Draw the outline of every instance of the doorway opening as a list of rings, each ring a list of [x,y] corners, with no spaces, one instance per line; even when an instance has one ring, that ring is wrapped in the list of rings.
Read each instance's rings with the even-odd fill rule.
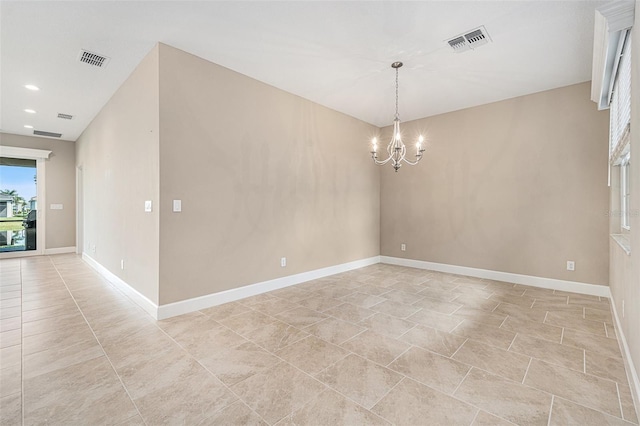
[[[37,251],[37,215],[38,204],[37,193],[37,162],[33,159],[24,159],[5,157],[0,157],[0,253]]]

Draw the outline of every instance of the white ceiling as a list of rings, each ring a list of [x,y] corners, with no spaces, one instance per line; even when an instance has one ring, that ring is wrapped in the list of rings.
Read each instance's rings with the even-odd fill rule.
[[[535,1],[313,2],[210,2],[166,1],[157,2],[75,1],[62,2],[0,1],[0,90],[0,129],[6,133],[31,134],[23,125],[30,124],[39,130],[62,133],[63,139],[76,140],[121,84],[157,42],[166,43],[282,89],[379,126],[390,125],[394,111],[394,74],[389,64],[398,59],[406,64],[400,71],[400,116],[406,121],[590,80],[594,10],[602,1]],[[445,40],[484,24],[493,42],[466,53],[452,53]],[[106,68],[100,69],[78,62],[78,54],[83,48],[112,58]],[[23,87],[28,83],[40,86],[40,92],[30,92]],[[56,118],[59,112],[75,115],[71,121]],[[36,114],[24,113],[25,108],[37,110]]]

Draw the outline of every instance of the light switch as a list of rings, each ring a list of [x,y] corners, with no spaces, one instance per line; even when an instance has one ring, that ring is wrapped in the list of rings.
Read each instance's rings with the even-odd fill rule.
[[[144,205],[145,209],[145,212],[152,212],[152,202],[151,200],[147,200]]]
[[[181,200],[173,200],[173,212],[181,212]]]

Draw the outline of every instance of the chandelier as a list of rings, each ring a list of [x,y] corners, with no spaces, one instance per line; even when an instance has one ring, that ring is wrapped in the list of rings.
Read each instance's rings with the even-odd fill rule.
[[[387,147],[387,151],[388,157],[383,160],[378,160],[378,153],[377,138],[372,138],[372,149],[371,153],[373,161],[378,165],[384,165],[390,162],[397,173],[403,162],[413,166],[417,164],[422,158],[424,150],[423,146],[424,138],[420,135],[415,145],[416,149],[415,160],[411,161],[406,158],[407,150],[401,138],[399,113],[398,112],[398,69],[403,66],[403,62],[395,62],[390,65],[395,69],[396,74],[395,97],[395,113],[393,135]]]

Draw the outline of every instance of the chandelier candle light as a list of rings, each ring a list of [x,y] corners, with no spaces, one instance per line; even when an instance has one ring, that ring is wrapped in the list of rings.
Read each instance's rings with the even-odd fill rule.
[[[388,158],[382,160],[378,160],[378,153],[377,138],[372,138],[372,149],[371,153],[373,161],[378,165],[384,165],[391,161],[396,173],[401,166],[403,161],[412,166],[417,164],[422,158],[425,148],[423,147],[424,137],[420,135],[416,144],[416,156],[415,161],[411,161],[406,158],[406,154],[407,150],[401,138],[399,113],[398,112],[398,69],[403,66],[403,62],[395,62],[390,65],[396,72],[396,80],[395,93],[396,109],[395,113],[393,135],[387,147]]]

